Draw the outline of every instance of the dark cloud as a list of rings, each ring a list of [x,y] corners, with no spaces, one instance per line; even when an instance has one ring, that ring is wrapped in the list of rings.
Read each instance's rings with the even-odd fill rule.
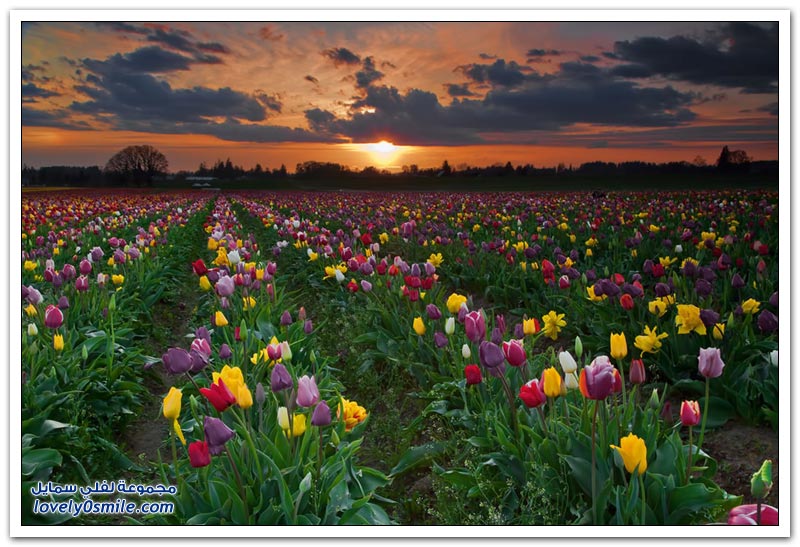
[[[526,55],[528,57],[558,56],[562,54],[562,51],[554,49],[544,49],[532,48],[534,49],[529,49]]]
[[[314,84],[314,85],[318,85],[319,84],[319,80],[313,76],[311,75],[307,75],[303,78],[306,80]]]
[[[581,62],[591,63],[595,63],[601,60],[600,59],[600,58],[596,56],[592,55],[584,55],[579,58]]]
[[[175,49],[186,52],[194,52],[196,48],[195,44],[187,38],[187,33],[176,31],[167,31],[157,27],[147,38],[148,41],[160,43],[172,48]]]
[[[275,42],[282,40],[284,38],[284,34],[279,34],[270,26],[264,26],[259,29],[259,34],[262,39]]]
[[[265,93],[261,90],[255,90],[254,96],[262,105],[271,110],[275,112],[280,113],[282,110],[283,105],[282,102],[277,94],[270,95]]]
[[[484,60],[492,60],[497,59],[497,55],[492,55],[485,53],[479,53],[478,57]]]
[[[197,43],[196,46],[198,50],[211,52],[214,53],[228,54],[232,51],[226,46],[218,42],[210,42],[206,43]]]
[[[145,27],[137,26],[123,22],[113,22],[99,21],[94,23],[98,26],[108,28],[113,31],[123,33],[129,33],[142,35],[146,35],[150,33],[150,30]]]
[[[772,24],[767,28],[744,22],[725,24],[702,41],[684,36],[674,36],[670,38],[644,37],[615,43],[614,52],[618,59],[626,63],[613,69],[614,74],[628,78],[642,78],[658,76],[699,84],[705,84],[727,87],[740,88],[747,93],[777,93],[778,65],[778,24]]]
[[[779,116],[779,106],[778,102],[773,102],[765,105],[756,109],[759,112],[765,112],[773,116]]]
[[[471,80],[478,83],[488,83],[501,86],[512,87],[520,84],[524,82],[526,78],[525,72],[531,71],[528,67],[524,67],[513,61],[507,62],[503,59],[498,59],[492,64],[483,64],[475,63],[467,65],[462,65],[456,68],[457,71],[462,73]]]
[[[368,87],[374,82],[383,78],[384,74],[376,69],[373,57],[370,56],[365,58],[362,65],[362,70],[358,71],[355,76],[356,80],[356,86],[363,89]]]
[[[223,122],[215,123],[191,122],[171,123],[159,120],[148,122],[143,122],[139,120],[128,120],[118,128],[124,130],[170,134],[199,134],[213,136],[226,141],[239,142],[273,143],[284,142],[316,142],[337,143],[346,142],[342,139],[298,128],[258,124],[244,124],[232,119],[228,119]]]
[[[396,65],[389,61],[382,61],[380,64],[381,68],[385,69],[387,68],[392,69],[396,69]]]
[[[337,67],[341,65],[355,65],[361,63],[361,58],[351,51],[346,48],[340,47],[335,48],[330,48],[321,52],[322,55],[332,60],[335,66]]]
[[[125,54],[116,53],[103,61],[91,59],[83,59],[82,64],[88,70],[96,74],[108,74],[116,71],[126,73],[130,72],[141,73],[159,73],[188,70],[194,61],[193,59],[180,54],[165,50],[158,46],[150,46],[141,48]]]
[[[476,95],[470,91],[467,84],[444,84],[448,94],[452,97],[468,97]]]
[[[51,111],[38,110],[23,106],[21,112],[21,122],[22,126],[35,127],[33,126],[44,127],[51,127],[75,130],[81,130],[94,129],[87,123],[82,121],[74,122],[69,120],[69,113],[63,110]]]
[[[489,87],[484,99],[474,99],[462,92],[470,92],[470,85],[449,84],[444,87],[454,100],[447,106],[441,104],[435,94],[416,88],[402,94],[396,87],[371,85],[364,88],[365,95],[353,102],[349,118],[337,118],[331,112],[315,110],[306,112],[308,121],[316,131],[347,136],[357,142],[371,142],[376,139],[391,137],[395,143],[414,145],[455,145],[490,142],[512,137],[516,133],[535,131],[563,131],[576,124],[628,127],[681,127],[696,118],[690,107],[703,99],[699,94],[682,92],[672,87],[643,87],[634,82],[614,76],[606,69],[584,62],[561,63],[557,72],[547,75],[524,73],[516,63],[499,59],[491,65],[469,65],[457,68],[479,85],[483,83]]]
[[[44,89],[33,83],[26,83],[21,86],[21,95],[23,103],[34,102],[41,98],[47,98],[60,95],[60,93]]]

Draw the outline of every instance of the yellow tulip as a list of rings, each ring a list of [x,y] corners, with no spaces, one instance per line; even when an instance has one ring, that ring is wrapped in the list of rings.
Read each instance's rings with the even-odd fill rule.
[[[170,389],[168,393],[163,400],[163,416],[169,420],[175,420],[179,417],[181,408],[182,394],[181,390],[173,386]]]
[[[562,379],[555,367],[551,367],[544,370],[543,375],[544,384],[543,389],[544,392],[547,397],[557,397],[562,394],[561,383],[562,385]]]
[[[248,297],[243,297],[243,307],[245,310],[252,309],[254,308],[256,304],[256,300],[251,296],[246,296]]]
[[[656,299],[649,302],[648,304],[648,308],[651,313],[660,317],[661,317],[665,314],[667,309],[667,305],[664,301]]]
[[[741,305],[743,313],[748,314],[755,314],[758,310],[760,306],[760,302],[752,298],[750,298],[742,303]]]
[[[562,327],[566,326],[566,322],[564,319],[565,314],[557,314],[555,311],[551,310],[548,314],[542,317],[543,327],[544,333],[553,340],[556,340],[558,335],[560,332]]]
[[[224,314],[220,311],[215,312],[215,320],[214,322],[216,327],[223,327],[228,325],[228,321]]]
[[[724,336],[725,328],[725,323],[716,323],[712,331],[714,339],[718,340],[722,340]]]
[[[446,304],[448,311],[452,314],[457,314],[459,311],[462,305],[466,303],[467,297],[456,293],[452,293],[448,298]]]
[[[203,275],[204,276],[201,276],[199,280],[199,284],[200,288],[204,291],[207,291],[211,289],[211,284],[207,276]]]
[[[247,385],[243,383],[239,387],[235,395],[238,404],[242,409],[246,409],[250,408],[253,404],[253,399],[252,394]]]
[[[24,309],[25,312],[28,317],[36,316],[39,313],[34,305],[29,303]]]
[[[218,243],[214,238],[209,238],[208,241],[208,247],[207,245],[208,250],[213,250],[211,251],[217,250],[219,244]]]
[[[218,379],[221,377],[225,384],[234,396],[238,399],[237,395],[241,386],[244,384],[244,380],[242,372],[239,367],[230,367],[229,365],[225,365],[219,373],[215,372],[212,373],[212,382],[217,383]]]
[[[356,402],[342,398],[342,403],[338,410],[337,415],[341,415],[345,423],[345,430],[349,432],[357,425],[365,420],[368,414],[365,408],[361,406]]]
[[[306,415],[299,413],[295,413],[293,417],[291,433],[286,427],[285,431],[289,436],[293,437],[297,437],[302,435],[306,430]]]
[[[123,281],[125,280],[124,275],[117,274],[113,274],[112,277],[112,283],[116,286],[118,286],[125,282]]]
[[[616,449],[622,458],[625,467],[628,472],[632,474],[638,470],[639,475],[643,474],[647,468],[647,449],[644,440],[631,433],[629,435],[620,439],[620,446],[610,445],[612,449]]]
[[[53,346],[55,350],[59,352],[63,350],[64,346],[63,336],[60,334],[55,334],[53,338]]]
[[[424,323],[422,318],[418,316],[414,319],[413,324],[413,328],[416,333],[420,336],[424,335],[426,331],[426,327]]]
[[[626,338],[624,333],[617,334],[612,332],[610,335],[611,357],[617,360],[622,359],[627,356],[628,351]]]

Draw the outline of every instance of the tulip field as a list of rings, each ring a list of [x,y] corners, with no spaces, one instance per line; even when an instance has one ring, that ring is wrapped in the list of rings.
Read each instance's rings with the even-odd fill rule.
[[[779,420],[778,193],[767,190],[527,193],[180,191],[115,190],[99,194],[78,190],[22,194],[21,360],[10,373],[21,378],[21,499],[17,501],[23,525],[580,525],[632,525],[777,524],[777,452],[764,448],[746,488],[726,488],[731,467],[708,440],[717,432],[737,424],[777,434]],[[139,445],[145,433],[153,446]]]

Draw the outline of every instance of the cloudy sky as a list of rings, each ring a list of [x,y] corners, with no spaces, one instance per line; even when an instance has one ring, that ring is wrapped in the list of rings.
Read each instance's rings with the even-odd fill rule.
[[[23,23],[22,44],[22,161],[30,165],[103,165],[114,152],[129,144],[152,144],[164,152],[172,170],[196,169],[199,164],[228,158],[249,168],[257,163],[270,168],[311,160],[394,169],[404,165],[488,165],[507,161],[545,166],[600,160],[691,161],[699,156],[713,163],[723,145],[745,150],[756,159],[778,159],[778,23],[593,22],[352,23],[182,22]]]

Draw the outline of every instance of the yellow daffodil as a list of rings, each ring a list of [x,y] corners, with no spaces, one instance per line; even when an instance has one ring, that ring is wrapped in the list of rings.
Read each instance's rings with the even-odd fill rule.
[[[251,296],[245,296],[247,297],[243,297],[243,308],[246,310],[252,309],[254,308],[256,304],[256,300]]]
[[[544,333],[553,340],[556,340],[559,333],[562,327],[566,326],[566,321],[563,319],[566,314],[557,314],[555,311],[551,310],[548,314],[543,316],[542,319]]]
[[[667,333],[657,334],[657,327],[653,327],[651,331],[649,326],[645,326],[644,334],[636,337],[635,340],[634,346],[640,350],[642,354],[647,353],[656,353],[661,347],[661,340],[669,336]]]
[[[700,310],[697,306],[681,304],[677,306],[677,315],[675,319],[675,325],[679,327],[678,334],[688,334],[694,331],[701,335],[705,335],[707,332],[706,328],[700,317]]]
[[[25,271],[33,271],[38,267],[38,263],[35,262],[30,260],[25,260],[23,267]]]
[[[33,304],[29,303],[24,309],[25,313],[29,317],[37,316],[38,312],[36,308]]]
[[[441,253],[433,253],[429,256],[428,260],[433,266],[437,268],[442,264],[444,260]]]

